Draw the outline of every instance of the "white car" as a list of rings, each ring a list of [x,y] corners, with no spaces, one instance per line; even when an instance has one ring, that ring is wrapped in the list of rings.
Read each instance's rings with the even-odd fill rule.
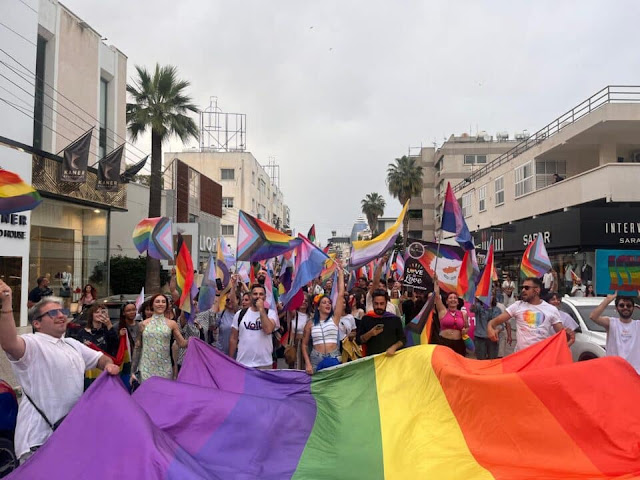
[[[575,342],[571,347],[572,356],[574,361],[579,361],[588,360],[605,356],[606,332],[604,328],[590,320],[589,315],[602,301],[604,297],[572,297],[564,296],[559,308],[570,315],[576,322],[580,326],[576,330],[576,337]],[[619,317],[613,302],[604,309],[602,316]],[[640,318],[640,308],[636,307],[632,316],[635,320]]]

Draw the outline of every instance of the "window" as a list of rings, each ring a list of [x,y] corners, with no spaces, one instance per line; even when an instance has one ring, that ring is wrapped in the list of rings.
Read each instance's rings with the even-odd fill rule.
[[[532,162],[528,162],[516,168],[515,173],[515,197],[517,198],[533,191],[533,177],[534,175]]]
[[[43,135],[44,113],[45,66],[46,62],[45,54],[47,45],[47,40],[38,34],[37,41],[36,70],[34,105],[34,119],[33,142],[33,146],[39,149],[43,149]]]
[[[252,171],[252,185],[255,185],[255,180],[256,176],[255,171]]]
[[[487,162],[487,156],[485,155],[479,155],[472,154],[468,155],[464,155],[464,165],[482,164],[486,164]]]
[[[262,193],[265,193],[266,191],[266,183],[261,177],[259,180],[258,190]]]
[[[222,168],[221,171],[221,180],[234,180],[235,178],[235,169],[230,169]]]
[[[421,219],[423,218],[423,214],[422,209],[409,209],[407,213],[410,220],[411,219]]]
[[[495,180],[494,184],[495,192],[495,205],[498,206],[503,204],[504,202],[504,177],[500,177]]]
[[[462,203],[461,207],[462,209],[463,217],[466,217],[471,216],[472,212],[472,204],[473,192],[465,193],[462,197]]]
[[[536,190],[543,188],[556,182],[553,174],[557,174],[564,178],[566,177],[566,161],[544,160],[536,160],[535,172],[536,180]]]
[[[251,202],[252,202],[251,210],[255,213],[256,208],[255,205],[255,199],[252,198]]]
[[[411,231],[411,230],[407,232],[407,236],[412,239],[417,239],[421,240],[422,238],[422,231],[415,230]]]
[[[222,200],[222,207],[225,208],[233,208],[234,206],[234,198],[232,197],[223,197]]]
[[[192,169],[189,169],[189,193],[190,201],[196,203],[194,204],[199,205],[200,181],[200,173]]]
[[[486,210],[486,202],[487,186],[485,183],[485,185],[479,188],[478,191],[478,195],[479,207],[477,211],[482,212]]]
[[[107,146],[107,125],[108,117],[107,119],[108,97],[108,82],[102,78],[100,80],[100,102],[99,121],[100,125],[99,134],[99,158],[103,158],[106,154]]]
[[[265,219],[266,221],[266,208],[264,205],[260,204],[258,204],[258,218],[261,219]]]
[[[234,236],[234,225],[221,225],[221,232],[223,236]]]

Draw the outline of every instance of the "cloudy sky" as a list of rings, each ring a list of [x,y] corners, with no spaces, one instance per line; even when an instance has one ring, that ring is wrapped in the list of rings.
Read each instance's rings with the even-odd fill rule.
[[[194,0],[64,0],[65,4],[128,56],[130,77],[135,65],[173,64],[192,84],[190,92],[197,105],[208,106],[210,96],[217,96],[223,111],[246,113],[248,121],[247,147],[263,165],[273,155],[281,167],[281,187],[291,208],[293,226],[304,233],[313,222],[323,242],[333,230],[347,234],[360,211],[360,200],[369,192],[383,193],[387,201],[385,216],[398,214],[401,206],[389,196],[385,183],[386,165],[413,147],[430,146],[455,133],[536,130],[608,84],[640,84],[637,35],[640,1],[544,1],[528,2],[498,1],[418,1]]]

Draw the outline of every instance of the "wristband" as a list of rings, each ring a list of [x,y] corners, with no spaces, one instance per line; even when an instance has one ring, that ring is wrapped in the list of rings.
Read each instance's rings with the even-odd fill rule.
[[[4,313],[2,314],[9,313],[13,313],[13,310],[1,310],[0,313]]]

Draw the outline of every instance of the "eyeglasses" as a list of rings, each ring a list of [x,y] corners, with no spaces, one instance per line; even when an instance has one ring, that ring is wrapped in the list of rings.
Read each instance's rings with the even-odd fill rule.
[[[59,314],[64,313],[63,309],[53,309],[38,316],[37,319],[39,319],[46,315],[51,316],[49,317],[54,318],[58,316]]]
[[[634,308],[634,304],[632,303],[627,303],[621,302],[618,304],[618,308],[626,308],[630,309]]]
[[[527,290],[527,291],[534,288],[539,288],[535,286],[528,286],[524,285],[521,287],[523,290]]]

